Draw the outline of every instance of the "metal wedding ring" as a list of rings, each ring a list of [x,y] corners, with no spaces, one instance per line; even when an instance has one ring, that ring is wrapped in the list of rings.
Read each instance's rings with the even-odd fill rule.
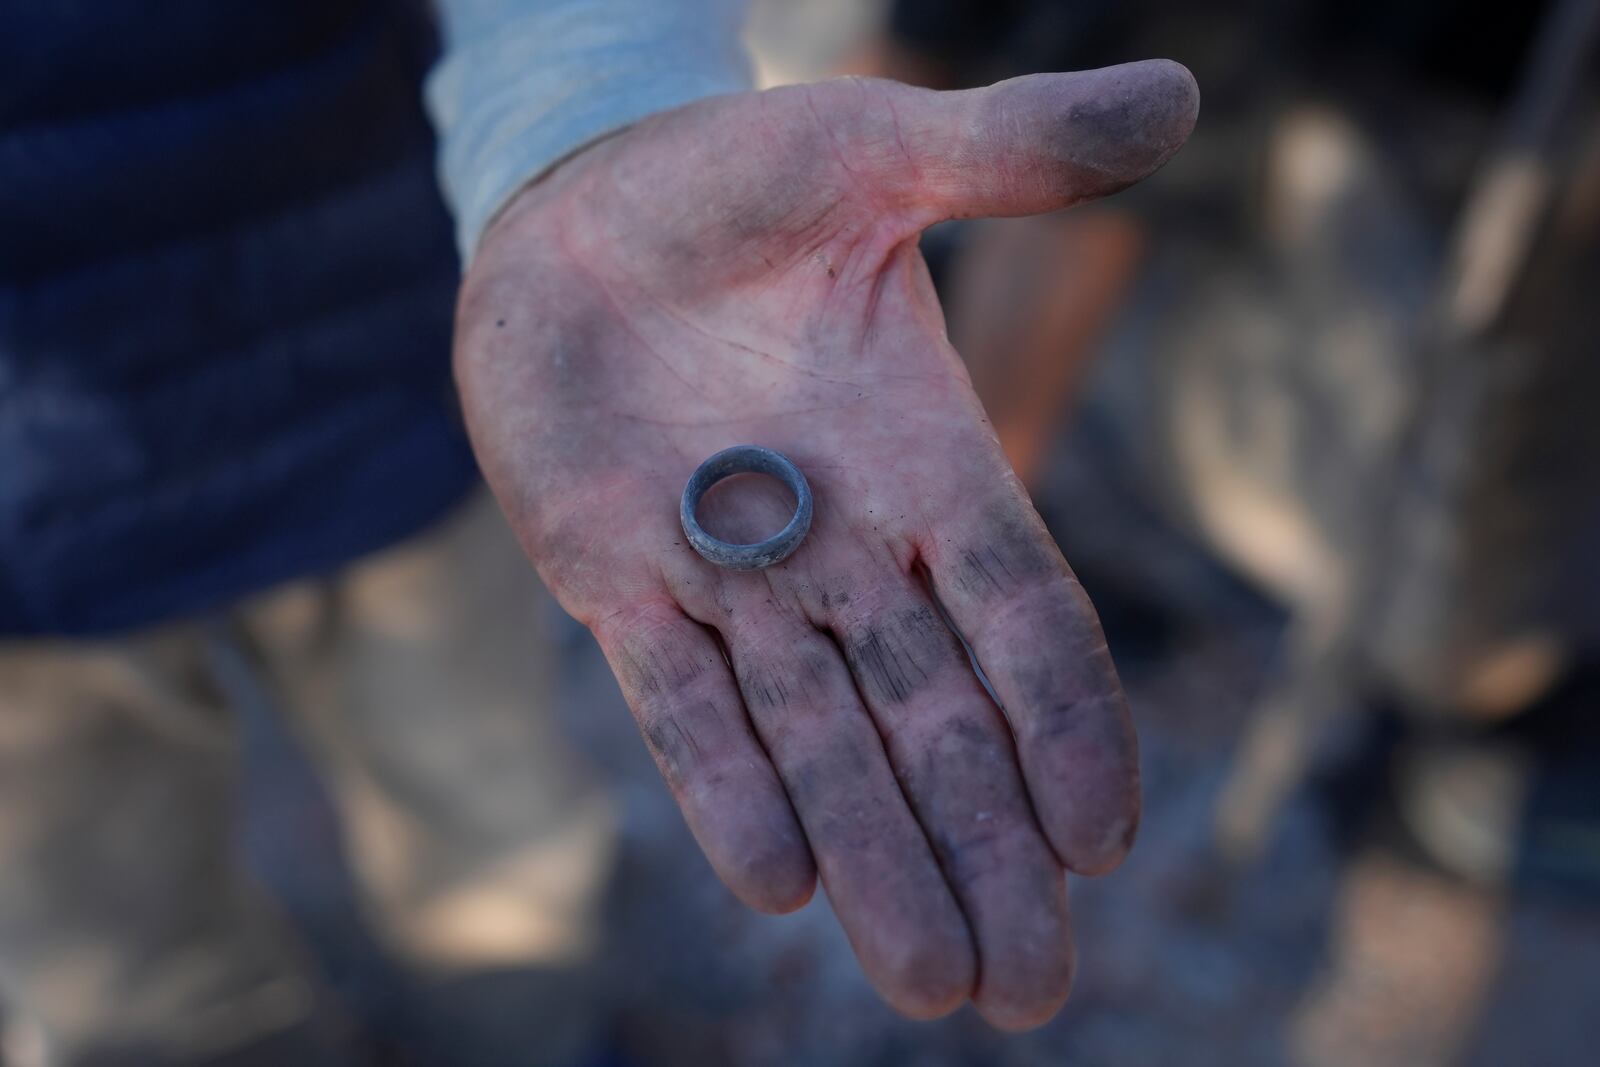
[[[813,515],[813,496],[806,479],[794,463],[777,451],[754,445],[739,445],[717,452],[699,466],[685,485],[680,507],[681,523],[691,546],[706,560],[723,567],[738,570],[762,569],[782,561],[796,550],[808,532]],[[734,544],[714,537],[704,530],[697,519],[696,511],[704,495],[712,486],[726,478],[741,473],[765,474],[782,482],[796,495],[796,510],[786,526],[774,536],[752,544]]]

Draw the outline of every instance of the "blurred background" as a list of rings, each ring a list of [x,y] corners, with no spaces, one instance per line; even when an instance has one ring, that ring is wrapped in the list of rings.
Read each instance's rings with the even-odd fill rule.
[[[600,654],[584,631],[562,620],[561,688],[569,732],[611,786],[622,834],[606,899],[596,992],[607,1061],[621,1065],[1391,1065],[1593,1064],[1600,1029],[1600,310],[1600,3],[1407,0],[1176,2],[1169,0],[761,0],[748,31],[766,85],[855,72],[945,89],[1161,55],[1189,65],[1205,97],[1196,137],[1162,173],[1108,202],[1047,219],[946,224],[923,241],[956,341],[1010,457],[1102,612],[1142,735],[1147,810],[1139,847],[1115,876],[1073,884],[1080,948],[1079,984],[1065,1013],[1037,1033],[1002,1037],[967,1011],[933,1025],[901,1021],[869,989],[823,899],[777,920],[747,912],[715,881],[653,768]],[[306,933],[335,990],[400,1063],[515,1064],[528,1041],[527,987],[507,972],[446,991],[418,987],[365,929],[332,810],[283,724],[244,708],[247,850],[253,867]]]
[[[948,224],[923,242],[960,349],[1009,454],[1100,608],[1142,732],[1147,811],[1139,847],[1115,876],[1074,883],[1081,972],[1069,1009],[1036,1034],[1000,1036],[967,1011],[935,1025],[900,1021],[869,990],[823,900],[779,920],[745,912],[714,879],[685,830],[587,633],[568,626],[563,663],[568,725],[621,798],[622,845],[607,907],[602,993],[620,1062],[653,1065],[1592,1064],[1600,1032],[1600,397],[1600,54],[1595,3],[1203,2],[1076,0],[769,0],[756,4],[748,33],[764,85],[854,72],[955,89],[1032,71],[1082,69],[1157,55],[1185,62],[1203,87],[1196,137],[1161,174],[1109,202],[1047,219]],[[257,777],[253,846],[349,996],[408,1048],[460,1044],[447,1033],[409,1034],[405,991],[305,856],[304,811],[272,812],[298,792],[283,769]],[[515,983],[467,997],[441,1027],[476,1031],[490,1062],[515,1063]]]

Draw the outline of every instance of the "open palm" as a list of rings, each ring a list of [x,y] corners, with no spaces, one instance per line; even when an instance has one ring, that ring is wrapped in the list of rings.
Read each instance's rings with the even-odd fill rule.
[[[480,462],[541,575],[566,609],[596,633],[658,763],[714,869],[742,900],[765,911],[797,908],[820,878],[867,974],[892,1005],[913,1016],[939,1015],[969,998],[997,1026],[1029,1026],[1051,1016],[1066,996],[1074,963],[1063,868],[1092,875],[1116,866],[1138,825],[1136,738],[1092,609],[1006,463],[954,350],[916,242],[925,226],[950,217],[1044,212],[1117,190],[1155,169],[1181,145],[1193,123],[1198,95],[1182,67],[1152,61],[1083,74],[1031,76],[973,92],[936,94],[888,82],[846,80],[710,99],[653,118],[582,152],[518,197],[488,231],[462,290],[456,370]],[[678,526],[677,499],[696,464],[722,447],[765,444],[795,459],[815,489],[812,532],[786,562],[759,572],[722,571],[694,554]],[[756,488],[707,500],[708,524],[729,539],[759,540],[787,518],[787,500]]]

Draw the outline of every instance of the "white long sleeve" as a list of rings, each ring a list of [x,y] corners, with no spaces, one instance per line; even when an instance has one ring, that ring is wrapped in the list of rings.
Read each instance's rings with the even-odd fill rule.
[[[465,264],[489,220],[522,186],[580,147],[653,113],[712,95],[748,88],[751,75],[739,35],[745,0],[438,0],[445,52],[428,79],[425,100],[441,140],[440,174],[446,198],[455,215],[458,242]]]

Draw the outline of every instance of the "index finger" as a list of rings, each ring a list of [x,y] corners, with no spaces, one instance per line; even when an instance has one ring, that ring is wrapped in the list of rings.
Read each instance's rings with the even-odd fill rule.
[[[992,686],[1015,735],[1023,777],[1046,837],[1064,866],[1083,875],[1101,874],[1118,866],[1133,842],[1140,810],[1137,742],[1128,707],[1092,604],[1014,478],[1006,478],[982,505],[951,509],[920,550],[934,589]]]

